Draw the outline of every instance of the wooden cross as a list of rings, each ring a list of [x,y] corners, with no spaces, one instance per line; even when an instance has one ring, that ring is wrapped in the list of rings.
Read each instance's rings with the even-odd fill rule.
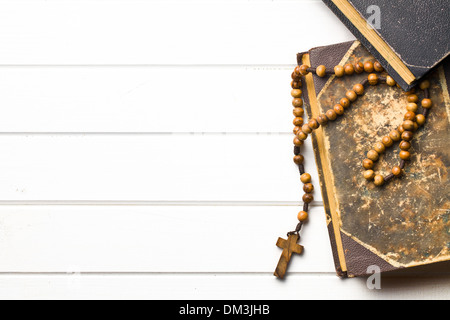
[[[304,248],[301,245],[297,244],[300,238],[299,234],[292,234],[288,236],[288,240],[286,240],[279,238],[277,242],[277,247],[283,249],[282,254],[274,275],[280,279],[284,279],[287,269],[289,263],[291,259],[293,253],[300,254],[302,253]]]

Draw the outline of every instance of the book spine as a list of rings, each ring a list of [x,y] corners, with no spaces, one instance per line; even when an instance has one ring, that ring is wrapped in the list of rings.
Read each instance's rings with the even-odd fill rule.
[[[313,136],[312,139],[313,147],[319,173],[321,188],[324,204],[328,229],[334,262],[337,275],[342,278],[347,278],[346,266],[341,264],[342,257],[340,257],[337,243],[339,242],[335,235],[333,220],[328,199],[328,195],[325,182],[323,179],[324,176],[320,166],[317,161],[320,161],[320,155],[318,146],[317,137]],[[312,105],[314,104],[314,100],[316,96],[316,89],[311,75],[305,79],[303,89],[304,87],[304,102],[307,115],[309,119],[313,118]],[[310,53],[301,53],[297,55],[298,65],[302,64],[311,65],[310,58]]]
[[[409,85],[390,65],[388,62],[363,35],[346,16],[334,3],[333,0],[322,0],[333,12],[346,26],[359,41],[363,44],[365,48],[369,50],[374,57],[383,65],[391,77],[401,86],[403,90],[408,91],[412,89],[416,84],[415,82]]]

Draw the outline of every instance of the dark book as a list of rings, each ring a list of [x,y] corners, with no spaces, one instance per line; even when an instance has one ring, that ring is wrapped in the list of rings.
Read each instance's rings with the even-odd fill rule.
[[[402,124],[407,104],[407,97],[402,89],[384,84],[368,87],[365,94],[352,104],[340,118],[311,134],[327,218],[329,232],[338,274],[345,277],[356,277],[368,274],[371,266],[377,266],[383,272],[435,263],[450,260],[450,186],[449,182],[450,166],[450,98],[448,89],[450,84],[450,65],[446,63],[436,68],[426,77],[431,83],[430,94],[434,105],[424,127],[420,128],[412,142],[412,159],[407,165],[401,178],[396,178],[380,188],[364,179],[362,162],[375,143]],[[311,74],[305,77],[304,97],[309,119],[324,113],[340,101],[353,86],[368,78],[366,73],[340,78],[333,76],[321,78]],[[315,67],[323,65],[332,70],[334,66],[374,60],[373,56],[357,41],[313,49],[301,57],[302,63]],[[397,143],[382,155],[374,170],[384,176],[388,175],[391,168],[399,164],[399,148]],[[422,100],[424,94],[420,89],[417,93]]]
[[[402,87],[406,91],[410,90],[417,82],[446,58],[450,52],[450,0],[393,0],[323,0],[330,8],[344,23],[356,37],[383,66]]]

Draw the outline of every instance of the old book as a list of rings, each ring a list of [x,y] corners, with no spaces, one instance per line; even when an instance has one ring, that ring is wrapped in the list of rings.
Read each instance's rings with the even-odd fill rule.
[[[330,8],[346,25],[349,29],[380,62],[389,73],[405,90],[409,90],[413,85],[449,55],[450,51],[450,0],[432,0],[422,1],[400,0],[391,1],[381,0],[323,0]]]
[[[368,87],[365,95],[361,97],[337,120],[313,132],[312,139],[326,212],[329,232],[338,274],[345,277],[355,277],[368,274],[368,267],[377,266],[383,272],[412,267],[450,260],[450,189],[449,185],[450,161],[450,98],[448,90],[450,77],[449,63],[438,66],[428,77],[432,85],[430,91],[434,105],[426,124],[415,136],[413,142],[412,159],[406,167],[404,175],[391,181],[380,189],[364,179],[362,162],[375,143],[402,124],[407,104],[406,95],[402,89],[382,84]],[[316,117],[330,109],[356,84],[368,78],[366,73],[342,78],[332,76],[321,78],[311,74],[305,77],[304,96],[309,118]],[[358,41],[312,49],[309,53],[299,55],[302,63],[313,66],[324,65],[331,69],[336,65],[370,60],[375,58]],[[386,176],[391,168],[399,164],[399,148],[397,143],[382,156],[374,170]],[[423,93],[419,91],[419,97],[423,97]]]

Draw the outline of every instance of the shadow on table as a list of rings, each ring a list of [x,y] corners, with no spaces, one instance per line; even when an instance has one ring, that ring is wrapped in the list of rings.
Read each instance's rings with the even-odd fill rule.
[[[421,290],[429,292],[429,289],[437,292],[441,291],[448,295],[450,291],[450,260],[449,262],[445,262],[424,266],[395,271],[382,274],[382,288],[381,292],[385,292],[390,290],[401,295],[401,291],[412,290]],[[367,282],[367,278],[361,278],[360,281]]]

